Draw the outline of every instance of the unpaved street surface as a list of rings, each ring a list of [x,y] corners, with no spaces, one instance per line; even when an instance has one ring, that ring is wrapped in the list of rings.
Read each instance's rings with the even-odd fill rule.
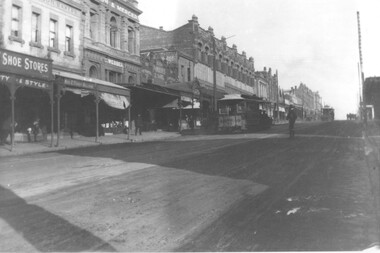
[[[374,169],[369,170],[360,124],[356,122],[337,121],[325,123],[306,123],[296,125],[296,139],[287,139],[285,126],[276,126],[269,131],[252,134],[197,136],[187,136],[160,142],[124,144],[0,159],[0,251],[229,251],[362,250],[378,240],[376,205],[377,190]]]

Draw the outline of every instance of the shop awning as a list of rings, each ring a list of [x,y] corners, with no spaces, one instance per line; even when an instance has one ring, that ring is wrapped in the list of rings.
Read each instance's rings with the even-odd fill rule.
[[[179,93],[170,89],[167,88],[159,85],[149,84],[134,85],[128,84],[120,84],[127,87],[130,89],[137,89],[149,91],[163,94],[172,96],[179,97]]]
[[[53,74],[56,76],[56,80],[62,77],[63,85],[73,88],[88,90],[93,91],[97,91],[103,93],[107,93],[117,95],[124,96],[128,98],[130,97],[130,90],[126,88],[116,84],[98,79],[86,77],[71,73],[61,71],[53,70]]]
[[[122,110],[128,108],[130,104],[126,97],[125,96],[115,95],[107,93],[101,93],[100,97],[105,103],[111,107]]]
[[[168,84],[167,87],[171,89],[176,90],[182,93],[183,94],[188,94],[186,95],[192,94],[196,97],[200,97],[196,93],[195,95],[192,87],[194,86],[193,82],[184,82],[180,83],[176,83]],[[204,97],[213,97],[213,90],[208,88],[204,86],[206,85],[201,85],[199,91],[200,89],[200,96]],[[219,90],[216,90],[216,94],[215,94],[217,99],[222,98],[225,93],[226,95],[226,93]],[[200,80],[199,82],[202,84],[202,83]]]

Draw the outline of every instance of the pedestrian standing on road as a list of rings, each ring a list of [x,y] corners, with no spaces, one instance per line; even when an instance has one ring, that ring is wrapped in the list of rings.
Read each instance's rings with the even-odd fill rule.
[[[0,144],[2,145],[7,143],[7,139],[10,134],[11,136],[12,123],[10,115],[3,123],[2,121],[0,132]]]
[[[297,113],[296,115],[295,109],[293,105],[290,105],[289,110],[289,111],[286,118],[289,122],[289,137],[292,138],[294,137],[295,131],[294,133],[294,128],[295,122],[297,118]]]
[[[137,135],[138,131],[141,136],[142,134],[142,130],[143,122],[142,118],[140,114],[138,114],[138,116],[135,122],[135,135]]]

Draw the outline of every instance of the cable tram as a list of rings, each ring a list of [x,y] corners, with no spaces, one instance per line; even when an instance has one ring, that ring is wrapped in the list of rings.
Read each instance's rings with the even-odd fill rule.
[[[256,96],[250,96],[238,94],[227,94],[222,98],[218,100],[218,131],[223,132],[240,132],[261,130],[270,128],[272,124],[272,120],[263,109],[267,102]]]

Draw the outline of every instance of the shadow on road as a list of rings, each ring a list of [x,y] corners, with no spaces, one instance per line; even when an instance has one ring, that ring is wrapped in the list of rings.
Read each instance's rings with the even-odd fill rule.
[[[23,199],[18,196],[12,191],[0,185],[0,201],[2,205],[0,208],[0,217],[5,221],[19,234],[39,251],[67,251],[71,252],[88,251],[116,251],[112,246],[85,230],[77,226],[70,223],[64,219],[36,205],[29,204]]]

